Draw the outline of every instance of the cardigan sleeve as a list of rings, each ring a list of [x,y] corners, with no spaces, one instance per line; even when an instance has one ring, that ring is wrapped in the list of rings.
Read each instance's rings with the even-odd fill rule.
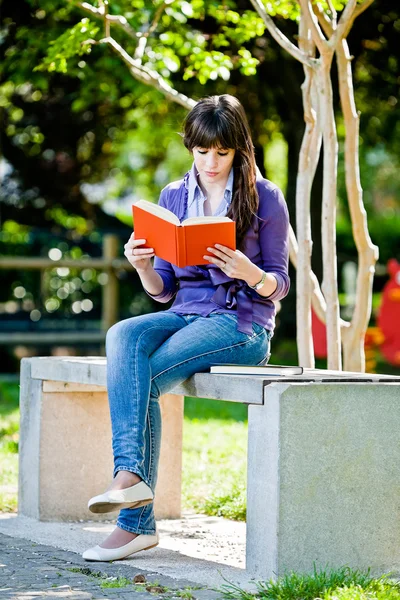
[[[163,281],[164,286],[162,292],[157,295],[153,295],[144,288],[145,292],[155,300],[162,303],[165,303],[171,300],[176,294],[178,287],[177,279],[171,263],[156,256],[154,259],[154,270],[159,274]],[[166,205],[168,198],[168,186],[161,191],[158,205],[168,208]]]
[[[260,212],[261,218],[259,222],[259,240],[262,263],[261,268],[268,273],[273,274],[277,281],[277,286],[275,290],[268,298],[270,300],[281,300],[287,295],[290,287],[290,280],[288,274],[289,246],[289,218],[288,211],[285,200],[281,191],[278,187],[268,190],[268,195],[264,200],[264,206]]]

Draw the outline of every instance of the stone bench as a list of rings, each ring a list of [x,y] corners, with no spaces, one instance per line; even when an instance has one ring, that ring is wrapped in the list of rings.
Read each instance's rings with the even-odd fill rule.
[[[316,370],[306,375],[265,379],[255,377],[197,374],[161,398],[163,435],[155,508],[157,518],[178,518],[180,514],[183,396],[229,400],[248,404],[248,444],[246,569],[250,577],[263,578],[277,576],[288,570],[312,570],[314,565],[371,567],[382,573],[400,568],[399,484],[400,446],[400,379],[376,375],[334,374]],[[47,358],[23,359],[21,366],[21,405],[19,504],[19,513],[40,520],[94,520],[102,518],[86,510],[87,499],[108,487],[112,473],[111,431],[106,388],[106,358]]]

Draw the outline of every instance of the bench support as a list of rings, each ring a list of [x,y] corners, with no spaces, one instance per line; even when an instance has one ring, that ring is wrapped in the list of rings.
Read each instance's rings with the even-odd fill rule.
[[[95,515],[86,508],[89,498],[107,489],[112,478],[113,466],[109,409],[106,389],[102,386],[39,380],[31,378],[29,362],[23,361],[21,369],[21,414],[19,490],[19,513],[42,521],[90,520],[110,519],[110,513],[103,515]],[[160,398],[163,426],[163,433],[155,505],[156,518],[179,518],[181,514],[181,476],[182,452],[183,396],[168,394]]]
[[[399,485],[400,443],[399,384],[338,383],[277,383],[266,386],[264,405],[249,407],[247,535],[246,554],[246,569],[254,578],[267,579],[292,571],[312,572],[315,564],[317,568],[349,566],[360,569],[371,567],[374,573],[397,572],[400,564]]]

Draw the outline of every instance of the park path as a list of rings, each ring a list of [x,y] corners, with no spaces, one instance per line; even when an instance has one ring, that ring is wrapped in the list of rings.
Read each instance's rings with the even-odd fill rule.
[[[178,598],[186,598],[186,600],[216,600],[222,596],[216,591],[183,579],[179,580],[155,573],[133,568],[129,565],[106,563],[96,563],[84,561],[79,554],[23,539],[13,537],[0,533],[0,600],[35,600],[40,597],[49,600],[65,599],[72,600],[89,600],[106,599],[135,600],[161,598],[168,600]],[[124,587],[102,587],[101,583],[107,585],[121,579],[125,578]]]

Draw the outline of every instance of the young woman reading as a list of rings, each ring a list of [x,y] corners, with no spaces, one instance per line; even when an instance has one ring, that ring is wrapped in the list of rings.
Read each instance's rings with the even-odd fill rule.
[[[217,244],[207,249],[205,265],[179,268],[157,257],[152,266],[153,248],[143,248],[147,240],[135,238],[134,232],[125,246],[125,256],[137,271],[146,292],[160,303],[175,300],[169,309],[124,320],[113,326],[108,332],[106,341],[108,394],[110,407],[114,461],[113,481],[107,491],[89,500],[89,509],[97,514],[120,510],[115,529],[101,544],[84,552],[83,558],[94,561],[117,560],[157,545],[158,537],[153,509],[161,435],[159,397],[197,372],[208,371],[211,365],[220,363],[261,364],[268,359],[275,314],[274,300],[281,300],[288,292],[288,213],[282,193],[274,184],[262,177],[256,167],[252,140],[243,107],[235,97],[227,95],[202,98],[186,117],[183,135],[184,144],[193,156],[193,166],[183,179],[169,184],[161,192],[159,203],[177,215],[180,220],[193,216],[227,216],[236,222],[237,251]]]

